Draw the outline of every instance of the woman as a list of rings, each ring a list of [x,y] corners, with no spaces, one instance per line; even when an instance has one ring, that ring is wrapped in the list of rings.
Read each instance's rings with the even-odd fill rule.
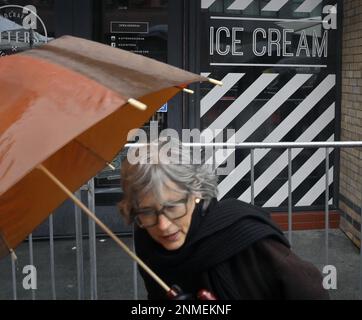
[[[217,201],[217,178],[207,165],[199,164],[191,164],[191,153],[176,141],[171,143],[159,142],[157,148],[146,148],[139,152],[138,162],[126,160],[122,163],[121,173],[124,198],[120,204],[123,214],[129,222],[136,222],[135,237],[136,251],[140,258],[169,285],[177,285],[195,298],[199,289],[206,289],[213,293],[217,299],[328,299],[328,293],[322,288],[322,276],[314,266],[298,258],[290,249],[288,242],[279,229],[272,221],[266,211],[238,200],[232,199]],[[166,299],[166,294],[161,287],[142,270],[140,270],[150,299]]]

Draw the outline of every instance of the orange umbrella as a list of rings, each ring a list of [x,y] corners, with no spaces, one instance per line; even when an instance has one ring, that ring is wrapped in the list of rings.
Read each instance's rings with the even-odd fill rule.
[[[125,144],[129,130],[140,126],[149,120],[153,113],[188,84],[193,82],[208,81],[219,84],[219,82],[193,74],[142,56],[87,40],[66,36],[38,48],[23,53],[1,58],[0,65],[0,258],[10,253],[57,207],[65,200],[70,197],[107,233],[136,260],[142,267],[147,268],[108,228],[72,194],[77,189],[108,164]],[[166,291],[170,289],[166,284],[160,283]]]

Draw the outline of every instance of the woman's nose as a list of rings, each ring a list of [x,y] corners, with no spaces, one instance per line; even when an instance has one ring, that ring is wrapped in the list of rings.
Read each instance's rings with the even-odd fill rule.
[[[164,230],[168,229],[170,225],[173,222],[167,218],[164,214],[160,214],[158,217],[158,225],[157,225],[159,229]]]

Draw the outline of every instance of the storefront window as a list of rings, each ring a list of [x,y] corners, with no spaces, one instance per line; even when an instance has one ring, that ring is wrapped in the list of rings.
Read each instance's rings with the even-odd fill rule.
[[[200,38],[201,42],[201,72],[218,79],[223,79],[224,85],[220,92],[210,84],[203,84],[201,88],[200,123],[202,129],[223,129],[225,141],[225,129],[235,129],[235,142],[324,141],[338,139],[335,135],[337,131],[335,119],[336,109],[337,40],[336,19],[331,2],[325,1],[312,3],[307,1],[239,1],[217,0],[215,1],[202,1]],[[255,177],[255,204],[270,207],[287,206],[287,192],[281,192],[286,188],[288,173],[287,150],[273,149],[275,150],[256,150]],[[325,173],[323,150],[309,149],[294,149],[292,165],[294,177],[293,204],[302,207],[324,205],[324,187],[321,183]],[[250,177],[250,151],[236,151],[236,171],[231,175],[220,176],[220,197],[232,197],[251,202]],[[330,153],[331,172],[333,172],[334,152]],[[333,184],[331,184],[330,195],[333,195]]]
[[[11,1],[0,0],[0,56],[9,55],[36,47],[41,45],[51,40],[54,36],[54,0],[43,0],[23,1],[19,0]]]

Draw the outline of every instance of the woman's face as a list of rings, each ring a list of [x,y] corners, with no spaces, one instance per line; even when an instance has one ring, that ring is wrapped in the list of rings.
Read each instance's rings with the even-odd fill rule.
[[[181,247],[184,243],[190,226],[192,214],[194,210],[196,196],[182,192],[174,182],[169,180],[164,185],[162,192],[162,203],[158,202],[154,195],[150,192],[140,199],[139,208],[137,209],[148,208],[152,208],[156,210],[161,210],[165,203],[170,204],[180,202],[180,200],[188,199],[185,206],[186,214],[180,218],[173,220],[168,218],[163,214],[158,215],[158,223],[154,226],[146,228],[150,236],[167,250],[175,250]]]

